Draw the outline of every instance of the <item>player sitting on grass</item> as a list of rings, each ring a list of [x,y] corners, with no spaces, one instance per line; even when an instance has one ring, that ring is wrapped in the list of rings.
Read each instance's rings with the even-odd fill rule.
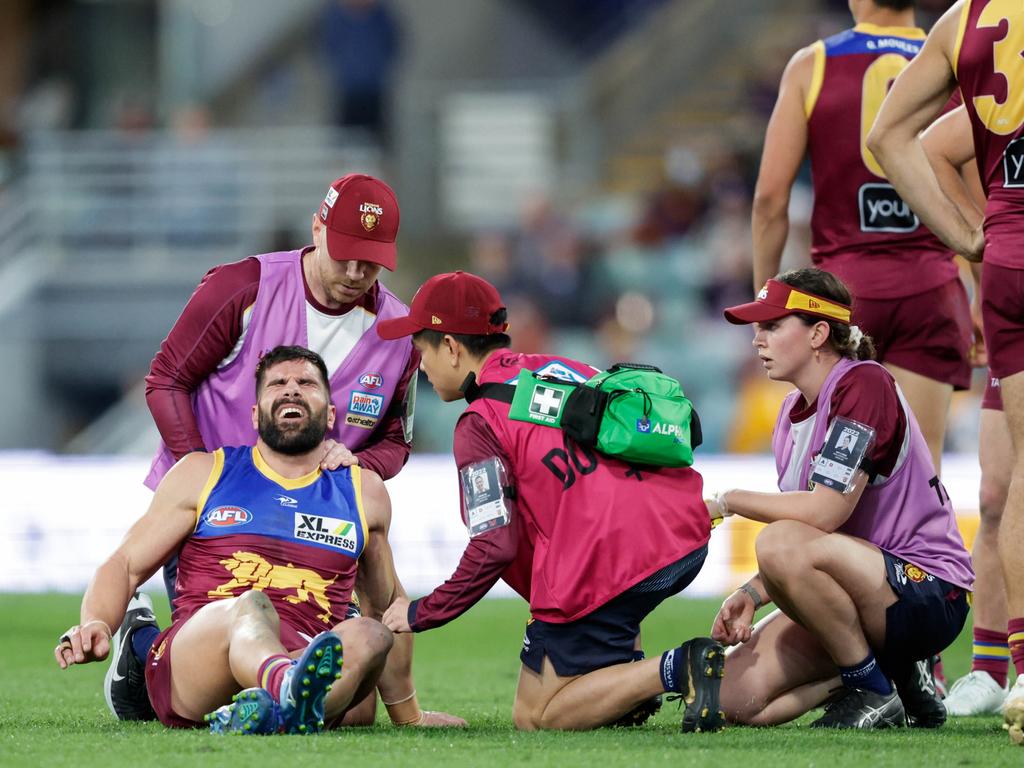
[[[259,436],[256,446],[187,454],[160,483],[147,513],[130,529],[121,545],[96,573],[82,603],[80,623],[63,634],[54,654],[61,667],[105,659],[111,650],[111,627],[120,625],[131,594],[175,552],[179,552],[178,593],[171,625],[154,639],[144,668],[149,698],[160,721],[170,727],[197,727],[208,721],[213,732],[272,733],[311,733],[340,722],[347,710],[379,685],[384,702],[413,697],[396,687],[387,663],[394,637],[379,621],[365,616],[344,620],[357,573],[366,598],[362,609],[376,617],[395,597],[395,578],[389,542],[390,506],[382,481],[356,466],[326,472],[319,468],[325,434],[336,418],[321,357],[301,347],[277,347],[262,358],[256,370],[256,402],[251,415]],[[137,624],[147,625],[147,618],[135,604]]]
[[[530,603],[531,618],[525,633],[513,719],[519,729],[585,730],[613,723],[662,692],[679,692],[686,704],[683,731],[718,730],[724,724],[718,705],[723,648],[709,638],[696,638],[655,658],[634,662],[634,643],[641,621],[663,600],[682,591],[699,572],[707,552],[711,524],[701,498],[701,476],[691,468],[637,467],[571,441],[559,428],[509,419],[510,403],[474,396],[475,386],[510,381],[526,370],[579,382],[598,373],[591,366],[565,358],[511,352],[505,310],[496,288],[475,275],[458,272],[431,277],[416,293],[409,316],[377,323],[378,334],[387,339],[411,335],[427,377],[444,402],[465,398],[471,402],[455,428],[454,451],[461,479],[462,517],[471,537],[454,576],[427,596],[413,602],[399,597],[384,614],[387,626],[397,632],[422,631],[443,625],[468,610],[501,578]],[[532,396],[541,410],[555,407],[548,388],[537,383]]]
[[[974,575],[947,495],[936,475],[926,443],[892,376],[872,359],[872,343],[850,324],[851,295],[837,277],[817,269],[801,269],[770,279],[755,301],[725,310],[730,323],[755,323],[754,347],[770,378],[796,386],[781,408],[773,439],[781,494],[730,490],[707,502],[711,516],[735,515],[768,524],[756,538],[758,574],[725,601],[714,623],[713,638],[739,646],[728,653],[721,702],[728,718],[741,723],[765,725],[787,722],[828,701],[824,716],[812,723],[816,727],[881,728],[905,724],[934,728],[945,721],[945,710],[930,687],[923,661],[948,646],[964,627]],[[756,608],[772,600],[780,609],[751,628]]]

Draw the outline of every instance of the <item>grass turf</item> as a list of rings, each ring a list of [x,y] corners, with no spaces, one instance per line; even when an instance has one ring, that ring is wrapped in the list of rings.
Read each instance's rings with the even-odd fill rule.
[[[59,670],[51,653],[59,633],[77,619],[79,599],[75,595],[41,595],[0,595],[0,766],[167,766],[176,765],[231,766],[301,760],[306,765],[378,764],[385,766],[554,766],[597,765],[601,767],[658,765],[687,766],[863,766],[981,766],[1022,765],[1024,750],[1010,745],[997,717],[957,719],[936,731],[895,730],[875,733],[823,732],[807,729],[810,715],[793,724],[769,729],[732,728],[720,734],[679,734],[680,715],[674,704],[666,704],[656,718],[640,729],[606,729],[588,733],[518,733],[511,725],[511,703],[519,670],[518,653],[527,611],[522,601],[484,601],[458,622],[417,637],[415,669],[421,704],[430,709],[443,709],[469,719],[471,728],[459,731],[395,729],[388,725],[381,706],[376,728],[334,732],[314,737],[214,737],[203,731],[171,731],[155,723],[119,723],[108,713],[101,692],[106,663]],[[663,604],[644,624],[644,645],[652,656],[690,636],[707,632],[720,601],[675,599]],[[953,680],[969,667],[969,629],[945,655],[947,673]],[[162,621],[167,622],[165,600],[156,598]]]

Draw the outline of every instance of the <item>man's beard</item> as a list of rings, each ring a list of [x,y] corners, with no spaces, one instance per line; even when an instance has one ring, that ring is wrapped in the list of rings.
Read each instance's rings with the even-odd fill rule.
[[[284,403],[280,402],[274,403],[269,413],[259,410],[258,425],[259,435],[269,448],[276,452],[287,455],[300,455],[311,451],[322,443],[326,434],[328,410],[326,407],[317,412],[311,411],[304,402],[299,403],[309,414],[304,427],[297,429],[282,429],[272,415]]]

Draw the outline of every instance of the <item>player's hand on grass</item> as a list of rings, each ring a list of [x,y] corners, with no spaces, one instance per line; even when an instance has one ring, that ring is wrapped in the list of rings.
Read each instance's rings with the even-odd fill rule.
[[[423,711],[422,716],[419,722],[414,724],[418,727],[430,727],[434,728],[447,727],[468,727],[467,721],[459,717],[444,712],[432,711]]]
[[[408,621],[408,611],[410,602],[408,598],[404,597],[397,597],[384,613],[382,622],[387,628],[396,633],[411,632],[411,628]]]
[[[324,442],[325,449],[325,453],[320,462],[321,469],[328,470],[333,470],[342,466],[347,467],[359,464],[359,459],[342,443],[337,442],[333,439],[329,439]]]
[[[733,645],[748,641],[752,633],[752,624],[755,611],[755,607],[752,598],[741,590],[737,590],[725,600],[714,621],[711,634],[713,639],[727,645]]]
[[[75,625],[62,634],[57,645],[54,650],[56,661],[63,670],[74,664],[79,664],[102,660],[106,658],[110,650],[111,630],[102,620],[93,620],[81,625]]]

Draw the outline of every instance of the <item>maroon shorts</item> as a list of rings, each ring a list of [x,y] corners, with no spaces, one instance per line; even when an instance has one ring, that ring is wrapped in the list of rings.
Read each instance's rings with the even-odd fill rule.
[[[160,722],[167,727],[176,728],[197,728],[207,726],[204,722],[187,719],[179,714],[173,709],[171,701],[171,683],[172,679],[171,658],[171,647],[178,631],[187,623],[187,619],[173,623],[159,634],[149,651],[145,673],[147,689],[152,706]],[[305,648],[309,642],[309,638],[290,625],[282,622],[280,626],[280,637],[282,643],[289,652]]]
[[[176,635],[186,622],[182,621],[173,623],[159,634],[152,645],[148,654],[145,673],[147,689],[152,706],[160,722],[167,727],[178,728],[193,728],[204,727],[205,723],[191,720],[183,717],[174,711],[171,702],[171,646]]]
[[[1014,269],[986,263],[982,270],[982,317],[990,375],[1000,379],[1021,372],[1024,368],[1024,269]]]
[[[991,370],[987,370],[986,384],[981,404],[981,409],[986,409],[999,411],[1003,411],[999,379],[993,376]]]
[[[879,362],[888,363],[938,381],[950,384],[957,390],[969,389],[971,381],[971,369],[968,356],[972,341],[972,328],[967,294],[960,280],[954,279],[934,289],[909,296],[890,299],[854,299],[853,320],[874,341]]]

